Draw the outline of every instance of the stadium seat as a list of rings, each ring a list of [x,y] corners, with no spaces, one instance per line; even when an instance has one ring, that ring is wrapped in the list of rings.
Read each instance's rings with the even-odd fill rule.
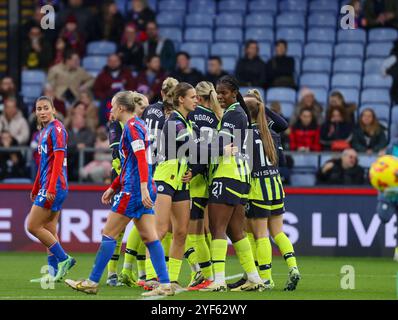
[[[346,72],[355,73],[362,73],[362,62],[360,59],[356,58],[339,58],[334,61],[333,68],[333,72],[336,73],[342,72],[343,73],[348,73]]]
[[[152,10],[156,12],[157,10],[157,4],[158,0],[148,0],[148,5]],[[131,1],[129,4],[131,5]]]
[[[309,6],[309,10],[311,13],[321,11],[337,13],[338,9],[338,4],[336,1],[324,0],[315,0],[317,1],[312,1]]]
[[[274,14],[278,11],[277,4],[277,0],[251,0],[253,1],[249,1],[249,11],[253,13],[254,12],[264,12],[272,14]]]
[[[5,184],[28,184],[32,183],[32,180],[28,178],[5,178],[7,179],[3,179],[1,182]]]
[[[236,61],[237,62],[235,57],[227,56],[221,56],[222,61],[223,69],[229,73],[234,73],[236,65]]]
[[[331,59],[325,58],[305,58],[303,62],[302,69],[303,72],[325,72],[330,73],[331,69]]]
[[[344,100],[348,103],[354,103],[358,105],[359,103],[359,90],[354,88],[349,88],[337,86],[338,87],[332,87],[332,88],[331,92],[338,91],[344,96]]]
[[[185,41],[200,41],[205,42],[203,41],[212,42],[213,40],[213,34],[212,29],[208,28],[186,28],[185,31],[184,37]]]
[[[178,12],[168,11],[164,11],[159,13],[156,17],[156,21],[160,28],[165,27],[173,27],[182,28],[183,24],[183,14]]]
[[[371,29],[369,32],[369,42],[380,42],[393,41],[397,40],[398,33],[396,29],[390,28],[374,28],[376,29]]]
[[[259,42],[259,52],[261,57],[271,57],[272,53],[271,52],[271,44],[268,42]]]
[[[246,0],[221,0],[218,4],[218,11],[221,12],[238,12],[245,13],[247,8],[247,5]]]
[[[334,50],[335,58],[344,57],[354,57],[362,59],[364,55],[364,48],[363,44],[359,43],[338,43],[334,48]]]
[[[376,57],[379,58],[385,58],[389,56],[394,43],[390,42],[378,42],[376,43],[369,43],[366,50],[366,58]]]
[[[318,168],[318,156],[316,155],[307,154],[303,153],[296,152],[292,154],[292,156],[294,162],[293,172],[311,172],[315,173]]]
[[[383,59],[375,58],[370,58],[365,61],[365,66],[364,64],[365,71],[364,69],[365,74],[381,74],[381,68],[383,61]]]
[[[305,57],[325,57],[332,58],[333,54],[333,44],[329,43],[310,42],[305,45],[304,49],[304,53]]]
[[[189,5],[189,13],[202,14],[205,18],[209,19],[209,15],[212,19],[216,12],[216,5],[215,1],[211,0],[190,0]]]
[[[22,73],[22,84],[35,84],[44,85],[46,81],[46,74],[44,71],[40,70],[23,70]]]
[[[108,41],[96,41],[88,43],[87,50],[87,55],[100,55],[107,56],[116,52],[116,44],[112,42]]]
[[[208,43],[206,42],[184,42],[180,47],[180,51],[184,51],[189,53],[192,57],[196,56],[207,57],[208,55]]]
[[[334,43],[335,41],[335,30],[332,28],[321,28],[315,27],[317,28],[311,28],[308,30],[307,37],[307,41],[310,42],[327,42]]]
[[[161,36],[164,38],[166,38],[171,40],[176,43],[181,43],[182,41],[182,33],[181,29],[177,28],[161,28],[159,31]]]
[[[218,41],[227,41],[242,42],[243,38],[243,33],[242,28],[220,27],[222,28],[217,28],[215,32],[215,40]]]
[[[274,33],[272,29],[268,28],[262,28],[256,27],[254,28],[247,28],[245,32],[245,41],[252,39],[260,42],[260,41],[264,42],[265,41],[274,43]]]
[[[216,18],[216,26],[219,27],[240,27],[240,29],[243,25],[243,18],[242,14],[238,13],[220,13]]]
[[[247,15],[245,19],[245,24],[246,28],[254,27],[258,27],[273,28],[274,24],[274,20],[272,15],[271,14],[261,13],[252,13],[248,15]]]
[[[195,68],[201,72],[204,73],[206,72],[206,62],[204,58],[202,57],[193,57],[190,59],[190,63],[191,67]]]
[[[338,157],[339,155],[328,154],[324,154],[320,156],[320,167],[322,167],[326,162],[330,160]]]
[[[281,12],[292,11],[296,11],[305,13],[307,10],[307,1],[303,0],[282,0],[279,4],[279,11]]]
[[[294,89],[288,88],[272,88],[267,91],[267,96],[266,101],[269,102],[274,101],[295,103],[296,101],[296,92]]]
[[[398,105],[396,105],[392,108],[391,113],[391,122],[389,134],[390,139],[393,139],[398,137]]]
[[[299,174],[292,174],[290,177],[292,187],[293,186],[315,186],[316,182],[316,176],[315,174],[307,173],[302,174],[298,173]]]
[[[297,57],[301,59],[303,54],[303,48],[302,43],[298,42],[289,42],[288,45],[287,51],[287,55],[290,56]]]
[[[283,39],[287,41],[287,42],[294,41],[300,42],[303,43],[305,42],[305,33],[303,29],[291,28],[280,28],[277,30],[276,37],[278,39]]]
[[[178,12],[176,11],[185,12],[186,10],[186,1],[174,0],[162,0],[158,2],[158,11],[169,11]]]
[[[301,75],[300,80],[300,87],[309,87],[310,89],[315,88],[323,88],[327,90],[329,89],[329,75],[324,73],[305,73]]]
[[[328,98],[328,92],[326,89],[322,88],[311,88],[312,92],[313,91],[315,98],[318,102],[324,106],[328,105],[327,104]]]
[[[339,74],[334,74],[332,78],[332,84],[331,82],[332,87],[338,87],[351,88],[360,89],[361,87],[361,78],[360,74],[354,73],[337,73]]]
[[[26,103],[30,103],[33,102],[42,94],[43,86],[40,84],[26,84],[22,86],[22,88],[21,93],[24,99],[25,104]]]
[[[384,88],[388,89],[391,87],[392,83],[393,80],[391,76],[385,76],[385,77],[379,74],[368,74],[364,76],[363,81],[363,86],[362,84],[363,89],[370,88]]]
[[[210,52],[211,50],[211,55],[228,56],[232,56],[236,58],[240,57],[240,48],[238,44],[239,43],[225,42],[218,42],[211,45],[211,47]]]
[[[281,109],[282,115],[288,119],[290,119],[292,116],[294,112],[295,106],[296,105],[290,102],[281,102],[280,105],[281,105]]]
[[[390,105],[391,101],[390,102],[390,97],[389,90],[387,89],[365,89],[362,91],[361,98],[361,103],[364,104],[370,104],[377,103],[386,104]]]
[[[359,155],[358,160],[358,164],[363,167],[369,169],[373,162],[375,162],[378,157],[377,155]]]
[[[188,27],[208,27],[213,28],[213,19],[210,17],[201,13],[190,13],[192,14],[188,14],[185,18],[185,26]]]
[[[321,12],[317,12],[310,15],[308,17],[307,23],[308,27],[316,27],[327,28],[331,28],[335,29],[336,27],[337,20],[335,15],[333,14]]]
[[[354,30],[339,30],[337,34],[338,43],[339,42],[346,42],[351,43],[355,42],[366,43],[367,36],[366,35],[366,31],[362,29],[356,29]]]
[[[240,87],[240,92],[242,96],[245,96],[249,90],[256,89],[260,92],[261,97],[264,99],[265,97],[265,93],[263,88],[257,87]]]
[[[107,63],[107,57],[103,56],[87,56],[83,58],[82,64],[83,68],[84,68],[89,71],[89,70],[100,71]]]
[[[278,28],[285,27],[290,27],[305,28],[305,19],[304,14],[300,13],[292,12],[285,12],[287,13],[282,13],[276,17],[276,25]]]

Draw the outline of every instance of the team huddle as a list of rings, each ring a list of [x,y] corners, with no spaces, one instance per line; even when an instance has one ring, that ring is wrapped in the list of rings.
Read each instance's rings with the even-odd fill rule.
[[[161,93],[163,100],[149,106],[146,97],[136,92],[122,91],[113,96],[109,137],[113,158],[113,183],[102,195],[101,202],[112,206],[102,233],[102,240],[91,273],[87,279],[78,281],[66,279],[64,283],[76,290],[92,294],[97,294],[102,273],[108,267],[107,285],[142,286],[146,291],[143,296],[170,296],[183,291],[260,291],[273,289],[271,236],[285,260],[289,269],[285,290],[295,290],[300,277],[292,244],[283,231],[284,192],[278,168],[284,161],[279,133],[287,129],[287,123],[283,118],[266,107],[258,91],[253,89],[242,98],[236,79],[225,75],[218,82],[216,88],[209,82],[203,81],[194,86],[168,77],[163,83]],[[57,237],[56,228],[62,204],[68,191],[66,168],[67,134],[61,122],[54,118],[55,108],[50,98],[40,97],[36,103],[36,115],[41,129],[39,143],[40,164],[31,195],[33,205],[28,220],[28,231],[44,244],[48,250],[49,279],[60,282],[77,261],[64,251]],[[226,284],[225,268],[228,244],[227,237],[231,240],[245,276],[233,284]],[[134,226],[128,236],[122,271],[118,275],[117,268],[125,228],[132,219]],[[184,257],[191,267],[191,282],[184,288],[178,280]],[[31,282],[39,282],[43,279],[35,279]]]

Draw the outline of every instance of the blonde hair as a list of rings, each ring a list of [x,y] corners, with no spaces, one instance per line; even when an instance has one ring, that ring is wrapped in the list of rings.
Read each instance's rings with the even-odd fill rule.
[[[259,102],[264,104],[264,101],[259,90],[257,89],[252,89],[248,90],[246,97],[247,96],[249,96],[253,97],[259,101]]]
[[[132,113],[134,112],[137,105],[143,102],[145,97],[143,94],[133,91],[120,91],[113,97],[112,101],[118,105],[123,106],[125,107],[127,111]]]
[[[213,111],[219,120],[221,119],[223,115],[223,111],[221,107],[217,98],[217,94],[213,84],[210,82],[206,81],[202,81],[197,84],[195,88],[198,96],[200,96],[209,102],[211,110]]]
[[[173,95],[175,87],[177,86],[179,82],[175,78],[169,77],[163,81],[161,91],[162,93],[163,103],[166,109],[172,109],[173,107]]]

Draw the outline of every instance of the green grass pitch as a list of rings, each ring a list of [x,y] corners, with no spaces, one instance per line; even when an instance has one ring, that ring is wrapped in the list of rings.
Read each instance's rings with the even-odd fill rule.
[[[287,267],[281,257],[275,257],[273,261],[273,276],[276,286],[272,291],[262,292],[247,292],[237,293],[233,292],[219,293],[185,292],[168,299],[185,300],[245,299],[254,300],[288,299],[301,300],[319,299],[336,300],[380,299],[391,300],[398,299],[397,286],[398,263],[389,258],[356,258],[316,257],[298,257],[299,267],[302,275],[302,279],[295,292],[284,292],[283,287],[287,277]],[[74,291],[62,283],[55,285],[55,289],[42,289],[39,284],[32,284],[28,280],[40,276],[40,269],[46,262],[46,255],[37,253],[0,253],[0,300],[11,299],[61,299],[65,300],[102,299],[136,300],[141,299],[142,288],[116,287],[107,287],[103,276],[99,293],[95,295],[88,295]],[[94,254],[76,254],[77,264],[70,272],[66,278],[79,279],[87,277],[94,260]],[[355,289],[341,289],[341,280],[344,275],[340,273],[343,265],[350,265],[354,267],[355,273]],[[228,257],[227,264],[227,276],[231,277],[230,282],[236,281],[242,271],[236,257]],[[187,284],[189,280],[189,267],[184,263],[181,278],[181,284]]]

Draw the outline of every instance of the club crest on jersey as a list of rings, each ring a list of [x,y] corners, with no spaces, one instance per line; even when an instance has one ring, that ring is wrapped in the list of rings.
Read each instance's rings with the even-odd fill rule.
[[[62,128],[60,127],[56,127],[57,130],[60,134],[62,130]]]

